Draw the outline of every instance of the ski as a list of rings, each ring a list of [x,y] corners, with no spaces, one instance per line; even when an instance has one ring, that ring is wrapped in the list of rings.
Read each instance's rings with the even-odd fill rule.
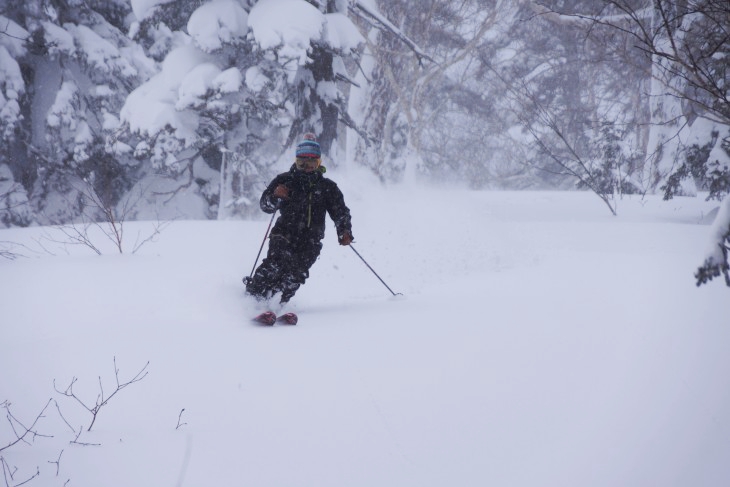
[[[295,313],[289,312],[278,317],[276,321],[282,323],[290,325],[296,325],[298,321],[298,317]]]
[[[267,326],[273,326],[277,319],[276,314],[271,311],[266,311],[253,318],[253,321],[260,323]]]
[[[298,321],[298,317],[295,313],[289,312],[284,314],[277,317],[275,313],[271,311],[266,311],[253,318],[253,321],[257,322],[263,325],[269,326],[273,326],[275,322],[290,325],[296,325]]]

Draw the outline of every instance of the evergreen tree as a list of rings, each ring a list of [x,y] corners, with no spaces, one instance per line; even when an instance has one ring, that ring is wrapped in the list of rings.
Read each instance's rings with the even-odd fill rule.
[[[146,76],[149,65],[138,57],[137,48],[124,34],[129,7],[123,2],[23,2],[11,0],[0,10],[6,30],[0,37],[0,52],[5,74],[5,100],[2,135],[6,147],[1,156],[21,189],[15,191],[27,193],[35,219],[40,223],[58,223],[76,220],[87,211],[94,213],[86,204],[85,195],[96,194],[105,204],[114,205],[131,185],[138,167],[129,147],[116,139],[119,109],[130,89]],[[86,217],[97,218],[97,213]]]
[[[248,13],[238,1],[200,2],[199,7],[191,12],[188,6],[164,5],[141,20],[138,41],[162,60],[160,72],[131,94],[122,113],[138,155],[151,158],[153,170],[177,177],[178,183],[161,192],[167,198],[179,198],[189,193],[206,198],[206,217],[223,218],[233,215],[258,214],[258,196],[271,175],[291,160],[291,147],[304,132],[315,132],[327,157],[337,158],[338,121],[344,117],[345,98],[339,90],[338,79],[347,79],[342,57],[354,55],[361,38],[346,16],[346,2],[329,2],[316,6],[303,0],[286,0],[282,3],[265,0],[248,2]],[[186,25],[176,25],[177,31],[165,23],[167,18],[188,18]],[[139,194],[150,184],[157,188],[161,183],[151,176],[140,185]],[[147,117],[142,114],[151,108],[157,116]],[[287,8],[287,15],[280,15],[280,8]]]

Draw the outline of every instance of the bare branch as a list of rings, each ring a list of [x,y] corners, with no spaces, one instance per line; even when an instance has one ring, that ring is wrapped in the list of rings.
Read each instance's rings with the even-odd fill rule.
[[[14,260],[20,257],[26,257],[25,255],[17,253],[14,249],[16,247],[23,248],[30,252],[36,252],[24,244],[14,242],[4,241],[0,241],[0,257],[6,258],[10,260]]]
[[[652,74],[653,78],[664,86],[668,94],[698,107],[706,118],[727,125],[730,121],[730,112],[727,107],[730,103],[728,92],[724,87],[726,83],[724,72],[715,72],[709,63],[714,54],[727,44],[729,37],[724,27],[728,22],[713,18],[714,13],[724,16],[730,15],[730,4],[716,6],[717,13],[710,8],[689,8],[673,16],[667,9],[667,2],[649,2],[649,6],[639,9],[633,9],[628,1],[617,0],[603,0],[604,7],[613,7],[617,13],[596,15],[560,12],[538,3],[533,3],[532,8],[539,15],[554,23],[575,25],[590,30],[594,26],[601,26],[621,33],[637,42],[633,47],[653,58],[659,75]],[[690,17],[697,19],[707,19],[714,23],[725,36],[718,39],[703,39],[707,49],[698,58],[684,38],[677,35],[677,26]],[[677,87],[683,84],[697,91],[693,94]],[[678,78],[682,84],[674,83]]]
[[[19,487],[29,482],[40,475],[40,470],[38,466],[37,469],[36,473],[29,478],[24,481],[17,484],[16,483],[14,487]]]
[[[179,415],[177,425],[175,429],[177,430],[178,429],[185,425],[187,425],[187,423],[183,422],[181,422],[181,418],[184,411],[185,411],[184,407],[180,412]]]
[[[133,254],[137,252],[140,248],[146,244],[146,243],[154,241],[166,227],[172,223],[172,221],[166,221],[162,222],[158,220],[154,225],[152,233],[142,240],[140,240],[140,232],[138,232],[136,241],[132,251]]]
[[[72,398],[77,402],[92,415],[92,420],[86,431],[91,431],[93,426],[102,407],[106,405],[119,391],[132,384],[140,381],[145,378],[148,373],[147,368],[149,365],[149,360],[145,365],[133,378],[125,382],[120,382],[119,375],[119,370],[116,364],[116,359],[114,356],[114,363],[115,377],[117,388],[108,396],[105,395],[101,378],[99,376],[99,382],[100,392],[95,401],[93,406],[88,405],[73,392],[73,387],[78,378],[73,377],[68,387],[62,391],[57,388],[54,378],[54,389],[60,394]]]
[[[101,446],[101,444],[99,443],[95,443],[83,442],[79,441],[79,439],[83,432],[83,427],[80,427],[78,432],[76,435],[74,440],[70,441],[70,444],[73,444],[83,446]]]
[[[7,446],[0,447],[0,452],[13,446],[22,441],[27,443],[26,436],[30,435],[34,437],[38,436],[49,437],[49,436],[40,434],[34,429],[39,420],[44,417],[45,412],[52,399],[49,399],[46,404],[30,426],[26,427],[14,416],[10,410],[11,403],[6,400],[0,406],[6,410],[6,417],[17,438],[6,445]],[[16,426],[20,426],[20,431],[16,430]]]
[[[84,180],[86,186],[82,188],[73,188],[83,197],[84,209],[80,216],[80,222],[60,225],[53,227],[64,236],[60,239],[52,236],[46,231],[43,236],[44,240],[63,245],[78,245],[87,247],[98,255],[104,254],[102,248],[92,236],[91,230],[95,228],[111,242],[119,253],[124,253],[125,224],[132,210],[142,198],[142,194],[135,198],[126,198],[116,207],[110,203],[106,203],[95,189],[90,181]],[[131,253],[134,253],[146,243],[154,240],[170,222],[158,222],[150,235],[140,241],[141,236],[139,231]],[[43,247],[42,243],[38,242],[47,253],[53,253]],[[191,174],[190,185],[195,180]]]
[[[58,457],[55,461],[48,461],[48,463],[55,464],[56,466],[56,477],[58,477],[60,468],[60,460],[64,450],[61,450],[61,451]]]
[[[423,58],[435,64],[438,64],[432,57],[427,54],[399,29],[381,15],[371,9],[361,1],[355,1],[350,4],[348,8],[353,14],[357,15],[367,21],[371,24],[394,35],[414,52],[418,59],[419,64],[423,66]]]
[[[3,469],[3,478],[5,482],[5,487],[10,487],[10,481],[12,481],[14,476],[14,472],[7,463],[4,457],[0,456],[0,463]]]
[[[86,246],[98,255],[102,255],[102,251],[96,246],[94,244],[88,234],[88,230],[91,225],[86,224],[81,227],[76,224],[72,224],[68,225],[62,225],[54,227],[56,229],[66,236],[68,240],[60,240],[53,238],[47,232],[44,236],[44,239],[54,243]]]
[[[76,433],[76,431],[70,424],[66,419],[62,413],[59,406],[57,401],[54,400],[59,415],[65,423],[71,430],[72,432]]]

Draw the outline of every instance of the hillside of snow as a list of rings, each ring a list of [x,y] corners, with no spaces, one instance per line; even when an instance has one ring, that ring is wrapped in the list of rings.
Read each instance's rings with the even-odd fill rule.
[[[170,486],[342,487],[545,486],[565,487],[730,486],[730,301],[727,288],[719,280],[697,289],[693,276],[706,246],[713,205],[700,198],[623,198],[614,218],[595,194],[572,192],[478,192],[452,189],[366,188],[335,176],[352,211],[355,247],[392,289],[404,295],[395,299],[349,248],[339,247],[330,225],[321,257],[290,306],[301,318],[297,326],[260,327],[250,321],[257,309],[243,295],[242,277],[249,274],[269,220],[264,214],[259,221],[175,221],[135,253],[96,255],[86,247],[62,245],[67,237],[50,227],[0,230],[0,242],[19,257],[0,260],[0,400],[6,420],[0,422],[0,456],[5,485],[89,487]],[[125,223],[125,243],[150,233],[151,223]],[[93,405],[100,399],[110,399],[98,411],[90,432]],[[26,427],[34,431],[9,448]],[[139,374],[138,380],[112,393]]]

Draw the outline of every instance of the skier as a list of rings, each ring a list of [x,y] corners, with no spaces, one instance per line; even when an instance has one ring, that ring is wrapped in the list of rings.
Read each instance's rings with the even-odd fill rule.
[[[324,177],[325,167],[321,165],[321,148],[313,134],[306,134],[296,148],[296,159],[289,171],[276,176],[264,191],[260,200],[261,210],[272,215],[277,209],[281,212],[270,234],[268,252],[266,257],[252,275],[243,279],[248,294],[260,301],[267,301],[280,292],[282,305],[290,300],[309,276],[309,270],[319,256],[325,231],[325,213],[329,214],[335,225],[340,245],[348,245],[353,241],[350,212],[344,201],[343,195],[335,182]]]

